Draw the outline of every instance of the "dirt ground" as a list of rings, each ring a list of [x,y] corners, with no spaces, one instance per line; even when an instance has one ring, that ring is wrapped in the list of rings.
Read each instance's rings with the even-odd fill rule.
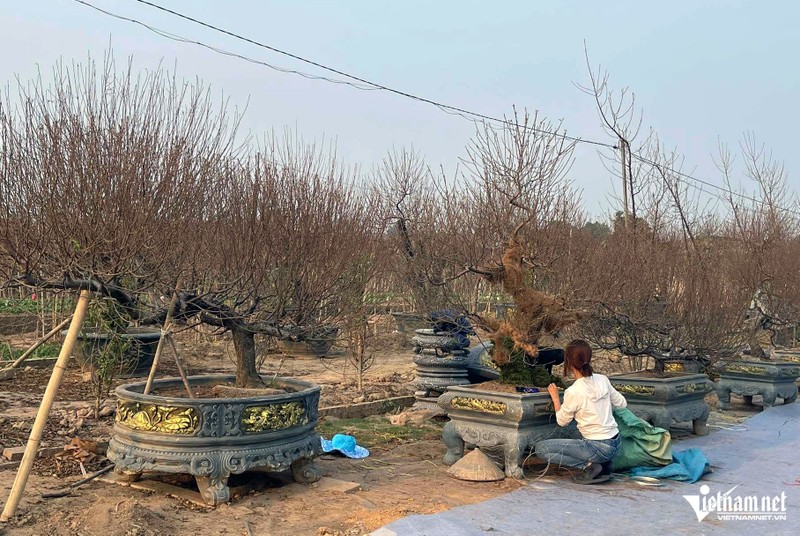
[[[359,420],[329,418],[320,422],[320,433],[326,437],[339,431],[353,434],[372,454],[361,461],[326,454],[317,460],[324,476],[361,484],[361,490],[346,494],[326,490],[317,485],[305,486],[290,483],[288,475],[258,476],[260,489],[214,510],[160,494],[102,482],[89,483],[64,498],[46,499],[40,495],[80,478],[82,464],[88,472],[105,465],[107,460],[74,450],[58,458],[38,458],[15,519],[0,528],[0,535],[123,535],[128,536],[207,533],[239,535],[361,535],[406,515],[432,513],[485,500],[517,489],[526,483],[510,479],[491,483],[454,482],[441,462],[445,449],[439,435],[443,421],[430,420],[421,424],[391,425],[386,415]],[[359,394],[344,355],[324,359],[266,356],[262,373],[311,380],[322,386],[321,407],[397,396],[413,392],[411,351],[396,340],[390,347],[376,350],[376,365],[368,372],[365,393]],[[43,446],[61,448],[77,436],[83,441],[107,441],[113,421],[112,401],[106,402],[105,416],[96,422],[91,413],[92,386],[75,361],[69,366],[44,435]],[[22,446],[26,442],[36,410],[51,370],[31,368],[18,374],[14,380],[0,382],[0,446]],[[198,339],[194,336],[178,337],[178,349],[190,372],[232,372],[231,344],[223,339]],[[711,432],[737,423],[758,411],[758,407],[739,406],[722,414],[714,410],[709,421]],[[6,500],[17,469],[0,469],[0,497]],[[178,374],[173,362],[164,360],[159,376]],[[690,425],[672,430],[676,440],[690,435]],[[537,476],[535,465],[530,476]],[[711,394],[712,409],[716,401]]]

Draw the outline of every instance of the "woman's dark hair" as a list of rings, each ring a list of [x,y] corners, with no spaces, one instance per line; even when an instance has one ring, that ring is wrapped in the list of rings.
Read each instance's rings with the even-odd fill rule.
[[[593,370],[590,364],[592,356],[592,351],[590,346],[585,340],[576,339],[569,343],[565,351],[565,363],[567,368],[578,372],[583,376],[587,377],[592,376]]]

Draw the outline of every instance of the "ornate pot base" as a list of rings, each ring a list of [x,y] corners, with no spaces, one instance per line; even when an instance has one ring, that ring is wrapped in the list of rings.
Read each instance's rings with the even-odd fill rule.
[[[117,473],[128,480],[136,480],[145,472],[181,473],[195,476],[203,500],[210,505],[217,505],[231,499],[227,482],[230,475],[252,470],[275,471],[291,470],[296,481],[303,483],[316,482],[321,476],[312,461],[321,451],[320,438],[315,432],[320,388],[310,383],[286,379],[277,379],[293,393],[245,398],[189,399],[143,394],[144,382],[122,385],[116,391],[118,402],[116,420],[107,455],[115,464]],[[209,375],[189,377],[190,385],[226,383],[233,380],[233,376]],[[172,378],[154,381],[154,390],[181,386],[180,379]]]
[[[772,407],[778,398],[783,399],[784,404],[793,403],[798,397],[798,388],[794,382],[800,375],[800,366],[797,362],[769,361],[739,361],[723,364],[717,388],[720,409],[730,409],[731,393],[743,396],[745,403],[752,404],[752,397],[756,395],[762,395],[764,409]]]
[[[520,394],[480,390],[480,386],[457,386],[449,388],[438,400],[439,406],[446,411],[451,420],[443,428],[443,440],[448,449],[443,462],[450,466],[463,457],[465,442],[480,447],[502,446],[504,453],[506,475],[518,479],[525,478],[521,464],[526,453],[540,440],[554,438],[579,437],[574,427],[561,428],[556,424],[551,399],[547,393]]]
[[[669,373],[664,378],[654,377],[650,372],[635,372],[608,376],[611,383],[627,400],[629,409],[640,418],[660,428],[668,429],[674,423],[692,421],[694,435],[706,435],[708,430],[706,425],[710,409],[704,399],[706,395],[714,390],[713,385],[706,374],[682,373]]]

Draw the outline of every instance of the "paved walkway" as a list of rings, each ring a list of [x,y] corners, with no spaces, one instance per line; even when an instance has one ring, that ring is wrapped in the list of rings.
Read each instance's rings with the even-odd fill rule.
[[[715,471],[694,484],[665,481],[664,487],[645,487],[629,481],[614,482],[600,486],[580,486],[560,477],[531,480],[528,486],[512,493],[482,503],[456,508],[439,514],[410,516],[372,532],[373,536],[504,536],[589,534],[593,535],[648,534],[656,531],[666,534],[767,534],[771,535],[796,534],[800,523],[800,487],[796,481],[800,476],[800,402],[778,407],[758,414],[731,430],[721,430],[704,437],[695,437],[675,443],[676,451],[696,446],[705,452]],[[759,521],[719,520],[713,511],[700,523],[684,495],[699,495],[702,484],[710,486],[710,497],[737,487],[730,496],[778,496],[785,492],[786,520]]]

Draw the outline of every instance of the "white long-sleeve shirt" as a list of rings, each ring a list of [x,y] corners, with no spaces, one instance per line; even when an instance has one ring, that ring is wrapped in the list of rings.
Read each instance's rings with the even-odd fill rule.
[[[560,426],[567,426],[573,419],[577,421],[577,426],[584,439],[595,440],[610,439],[618,433],[618,428],[612,413],[612,408],[623,408],[627,406],[626,400],[611,384],[606,376],[597,374],[591,376],[578,378],[570,387],[565,390],[561,408],[556,414],[557,421]]]

